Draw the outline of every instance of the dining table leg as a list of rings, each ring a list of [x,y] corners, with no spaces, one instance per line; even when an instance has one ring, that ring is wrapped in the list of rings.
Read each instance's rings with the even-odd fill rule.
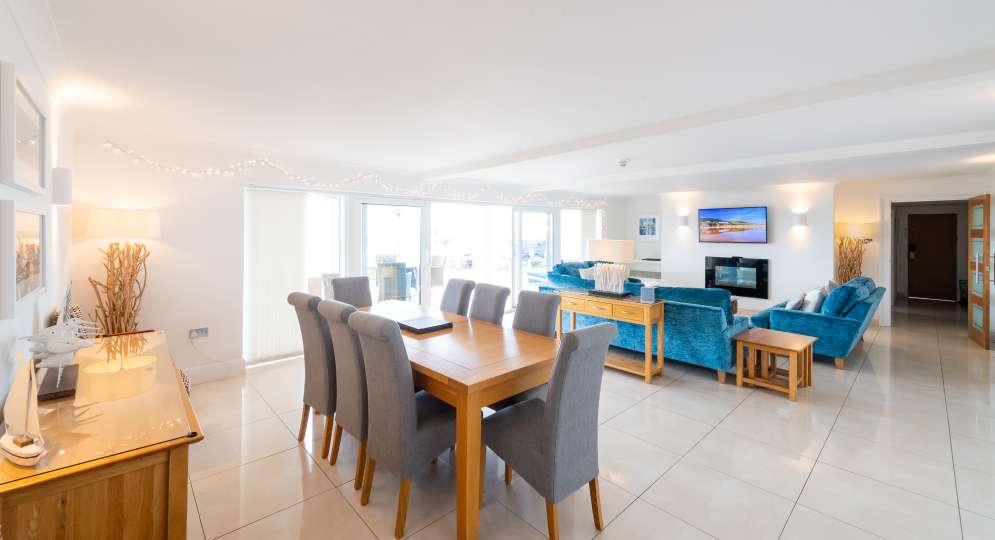
[[[457,442],[456,446],[457,458],[457,539],[462,540],[475,540],[477,535],[479,512],[481,476],[480,458],[482,450],[481,429],[481,405],[473,394],[460,396],[457,405]]]

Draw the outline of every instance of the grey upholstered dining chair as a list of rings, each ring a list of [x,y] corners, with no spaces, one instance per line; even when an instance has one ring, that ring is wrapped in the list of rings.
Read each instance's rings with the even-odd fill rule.
[[[514,329],[542,335],[549,337],[554,337],[556,333],[556,323],[560,300],[559,295],[528,291],[520,291],[512,325]],[[494,410],[500,410],[506,407],[534,398],[545,400],[547,393],[547,385],[542,385],[502,400],[488,406]],[[511,468],[506,464],[505,469],[506,482],[510,482],[511,474]]]
[[[317,310],[327,322],[331,335],[334,352],[337,390],[336,423],[329,462],[333,465],[337,462],[343,430],[355,437],[359,444],[356,462],[354,489],[359,490],[362,486],[367,443],[368,413],[367,388],[364,363],[358,336],[348,325],[349,316],[357,311],[355,307],[338,301],[323,301],[318,304]]]
[[[510,292],[510,288],[484,283],[480,283],[475,286],[469,309],[468,317],[471,319],[480,320],[497,324],[502,324],[505,308]]]
[[[369,501],[376,466],[381,465],[398,475],[401,479],[395,526],[395,537],[403,537],[411,478],[425,468],[441,453],[455,444],[456,430],[455,426],[456,412],[452,407],[423,391],[413,392],[413,380],[410,362],[396,322],[379,316],[358,311],[350,316],[348,324],[358,334],[363,355],[368,386],[369,421],[367,455],[360,503],[365,506]]]
[[[472,291],[476,285],[474,281],[454,278],[447,281],[441,302],[440,309],[443,311],[453,313],[460,315],[467,315]]]
[[[504,409],[484,419],[482,428],[484,443],[507,463],[546,500],[546,507],[549,538],[555,540],[559,538],[555,504],[585,484],[589,486],[595,525],[599,531],[603,528],[598,479],[598,410],[604,366],[609,343],[617,335],[617,328],[612,323],[602,323],[564,334],[554,364],[546,400],[532,399]]]
[[[354,277],[341,277],[332,279],[332,298],[337,301],[343,302],[351,305],[355,307],[367,307],[372,305],[372,295],[370,290],[369,279],[363,276],[358,276]]]
[[[336,405],[336,376],[331,336],[327,325],[317,311],[318,302],[322,301],[319,297],[295,291],[288,296],[288,301],[295,309],[298,319],[303,342],[305,377],[302,416],[298,436],[298,441],[303,441],[311,409],[325,416],[325,422],[322,446],[322,458],[327,457]]]

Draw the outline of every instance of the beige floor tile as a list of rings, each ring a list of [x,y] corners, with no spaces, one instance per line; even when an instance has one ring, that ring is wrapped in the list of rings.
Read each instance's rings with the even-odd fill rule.
[[[494,498],[486,498],[480,512],[479,517],[478,540],[542,540],[545,536],[512,512]],[[412,540],[450,540],[456,538],[456,513],[453,511],[411,536]]]
[[[793,501],[778,496],[728,475],[689,461],[681,461],[646,492],[643,500],[716,537],[729,540],[744,539],[776,538],[786,521],[793,506]]]
[[[204,533],[196,503],[195,497],[192,489],[188,483],[187,494],[187,540],[205,540]]]
[[[650,486],[668,469],[679,460],[680,456],[618,430],[602,425],[599,432],[599,476],[634,495],[638,496]]]
[[[686,457],[686,461],[707,466],[786,498],[794,500],[798,497],[811,469],[815,464],[814,460],[771,446],[764,444],[720,428],[713,431],[700,442]]]
[[[591,539],[598,532],[594,525],[589,490],[585,486],[556,504],[561,540]],[[517,478],[509,488],[501,484],[502,488],[495,491],[494,496],[515,514],[524,519],[534,528],[545,533],[547,529],[545,502],[523,479]],[[599,484],[605,523],[610,522],[635,500],[634,496],[607,481],[601,480]]]
[[[957,498],[953,469],[949,462],[939,461],[901,450],[894,447],[872,442],[863,438],[855,437],[834,431],[830,436],[820,456],[819,461],[928,497],[956,506]]]
[[[798,504],[794,509],[779,540],[872,540],[881,538],[817,511]]]
[[[208,435],[214,432],[276,416],[274,412],[256,390],[247,384],[245,378],[239,378],[194,385],[191,394],[191,402],[197,414],[202,430]]]
[[[604,425],[619,430],[649,442],[673,453],[682,454],[686,452],[712,429],[710,425],[641,402],[617,416]]]
[[[955,467],[960,508],[991,518],[995,520],[995,476],[978,470],[961,467]]]
[[[602,391],[600,398],[598,415],[599,423],[604,423],[610,420],[619,414],[635,405],[639,401],[635,399],[618,396],[612,393]]]
[[[206,536],[213,538],[232,531],[332,488],[328,481],[308,454],[303,448],[295,448],[236,468],[224,471],[192,483]]]
[[[963,540],[990,540],[995,537],[995,520],[966,511],[961,511],[961,515],[963,534]]]
[[[189,454],[189,470],[191,479],[196,480],[295,447],[297,443],[296,439],[289,433],[280,419],[274,417],[224,430],[216,431],[206,436],[204,440],[190,447]]]
[[[995,442],[986,441],[955,435],[953,435],[952,440],[955,464],[958,466],[968,467],[986,472],[990,474],[995,474]]]
[[[819,462],[815,467],[798,503],[860,528],[886,538],[919,539],[951,539],[960,537],[960,527],[957,508],[866,477]]]
[[[270,515],[222,537],[225,540],[271,540],[281,538],[292,538],[296,540],[376,540],[375,536],[351,508],[338,491],[330,490]]]
[[[600,540],[709,540],[712,536],[641,500],[636,500],[613,521],[609,524],[598,538]]]

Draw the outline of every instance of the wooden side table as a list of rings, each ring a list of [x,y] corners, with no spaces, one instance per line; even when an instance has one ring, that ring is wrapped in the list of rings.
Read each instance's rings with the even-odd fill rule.
[[[798,388],[812,386],[813,343],[818,339],[813,337],[761,328],[751,328],[735,336],[737,363],[737,387],[746,384],[766,388],[787,394],[792,401],[796,401]],[[779,368],[776,363],[776,355],[788,356],[788,369]],[[749,350],[744,356],[744,348]]]
[[[644,354],[643,362],[619,355],[609,354],[606,360],[606,367],[642,376],[647,384],[651,383],[654,375],[664,376],[664,301],[660,300],[650,303],[639,302],[638,297],[611,298],[590,295],[585,291],[560,290],[556,293],[561,297],[561,301],[556,324],[557,338],[561,333],[564,312],[569,312],[570,329],[575,330],[577,313],[593,315],[601,318],[643,325],[645,333]],[[653,352],[652,341],[655,324],[657,339],[657,366],[653,364]]]

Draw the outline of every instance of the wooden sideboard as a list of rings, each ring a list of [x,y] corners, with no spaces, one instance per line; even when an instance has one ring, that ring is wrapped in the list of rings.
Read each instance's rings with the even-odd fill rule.
[[[576,313],[592,315],[602,318],[644,325],[645,331],[645,354],[642,362],[630,357],[610,353],[605,364],[615,369],[643,376],[646,383],[651,383],[654,375],[663,376],[664,368],[664,301],[645,303],[632,296],[618,299],[591,295],[584,291],[561,290],[557,292],[561,298],[556,327],[558,337],[562,327],[562,322],[565,312],[569,313],[571,330],[576,328]],[[654,325],[656,326],[658,363],[654,366],[652,340]]]
[[[48,448],[36,467],[20,467],[0,458],[0,539],[26,538],[49,539],[182,539],[186,537],[188,446],[204,438],[168,351],[167,341],[161,332],[103,338],[93,347],[79,351],[76,360],[80,367],[76,396],[39,404],[42,435]]]

